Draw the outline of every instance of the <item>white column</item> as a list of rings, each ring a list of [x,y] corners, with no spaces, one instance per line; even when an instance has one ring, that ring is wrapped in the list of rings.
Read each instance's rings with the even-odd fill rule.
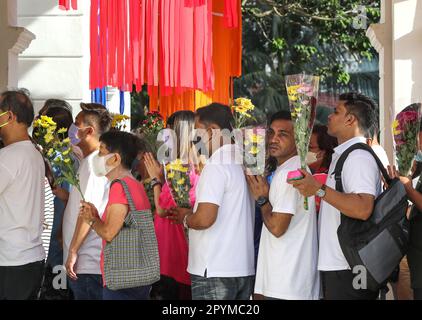
[[[1,41],[0,54],[0,91],[3,91],[9,88],[16,88],[18,84],[18,55],[24,51],[35,37],[36,36],[24,28],[20,27],[17,27],[17,19],[16,0],[2,0],[0,3],[0,37]]]
[[[367,35],[371,43],[379,54],[379,70],[380,74],[379,89],[380,124],[381,136],[381,143],[385,149],[389,158],[390,163],[394,163],[393,148],[393,141],[391,131],[391,124],[394,108],[394,96],[393,83],[394,79],[393,58],[393,38],[392,34],[393,26],[393,0],[382,0],[381,5],[381,16],[380,23],[371,25],[367,31]]]

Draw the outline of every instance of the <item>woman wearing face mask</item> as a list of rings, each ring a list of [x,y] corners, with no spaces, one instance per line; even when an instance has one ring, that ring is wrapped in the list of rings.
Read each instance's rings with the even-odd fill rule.
[[[139,138],[130,133],[113,131],[103,134],[100,138],[100,148],[99,153],[93,160],[93,167],[94,173],[98,176],[106,176],[109,181],[120,180],[126,183],[137,211],[150,210],[150,204],[145,191],[143,185],[132,176],[131,171],[132,165],[138,154],[141,144]],[[103,240],[103,250],[101,256],[101,271],[103,275],[104,286],[103,295],[103,300],[147,300],[149,297],[151,286],[146,286],[127,289],[113,290],[107,288],[107,284],[104,278],[104,250],[106,242],[111,244],[114,238],[118,235],[124,224],[125,219],[129,211],[128,200],[124,192],[123,186],[119,183],[114,183],[110,189],[108,203],[101,219],[94,205],[83,201],[80,210],[80,215]]]
[[[321,183],[325,184],[327,177],[328,171],[331,161],[332,156],[334,149],[337,145],[337,139],[328,135],[326,126],[319,125],[315,125],[311,136],[308,155],[307,156],[307,163],[311,171],[316,179]],[[317,212],[319,212],[320,203],[321,199],[318,197],[315,198]]]

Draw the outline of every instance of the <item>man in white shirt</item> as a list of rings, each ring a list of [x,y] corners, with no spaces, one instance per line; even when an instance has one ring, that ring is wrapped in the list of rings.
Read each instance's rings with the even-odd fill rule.
[[[286,181],[288,172],[296,170],[300,165],[300,159],[297,154],[294,136],[294,130],[289,111],[281,111],[272,116],[268,133],[269,155],[277,159],[278,166],[276,170],[270,188],[265,178],[258,176],[246,176],[252,193],[260,208],[264,224],[262,231],[259,249],[255,287],[255,293],[262,295],[267,299],[304,300],[319,300],[319,274],[317,268],[318,252],[317,223],[314,197],[308,197],[309,209],[304,210],[304,197]]]
[[[173,219],[189,228],[189,252],[188,271],[191,275],[192,287],[192,299],[197,300],[246,300],[250,298],[253,291],[254,267],[254,211],[253,200],[250,195],[241,163],[241,157],[236,147],[232,142],[231,136],[233,117],[229,107],[215,103],[197,110],[196,128],[202,130],[201,137],[208,152],[211,156],[207,161],[201,173],[196,190],[196,202],[193,210],[178,208],[172,211]]]
[[[367,142],[364,135],[375,120],[374,110],[365,96],[355,93],[342,94],[334,113],[329,116],[328,133],[338,139],[339,146],[335,148],[326,185],[322,185],[306,172],[302,171],[306,178],[292,183],[304,196],[319,195],[322,199],[320,213],[319,250],[318,268],[321,272],[324,298],[328,300],[368,300],[377,298],[379,292],[373,292],[356,285],[359,281],[354,281],[359,272],[353,273],[341,249],[337,234],[337,230],[341,222],[341,213],[351,218],[361,220],[368,220],[372,213],[375,199],[381,192],[381,176],[375,160],[371,154],[364,150],[356,150],[350,153],[345,162],[341,175],[344,193],[339,192],[335,190],[335,181],[333,173],[338,160],[342,153],[355,144]]]
[[[40,288],[43,274],[45,254],[41,237],[43,229],[44,205],[44,187],[45,167],[43,159],[30,140],[28,133],[28,129],[31,125],[34,118],[34,111],[33,106],[29,98],[24,92],[10,91],[0,94],[0,136],[5,146],[0,151],[0,300],[13,300],[36,299]]]
[[[103,290],[100,263],[100,257],[102,246],[102,239],[78,216],[81,199],[80,194],[76,188],[72,188],[67,201],[63,219],[63,252],[66,270],[69,277],[69,284],[76,300],[101,300]],[[97,208],[101,216],[107,203],[109,186],[108,181],[105,177],[97,177],[94,173],[92,167],[92,159],[98,152],[100,143],[99,139],[101,135],[109,130],[111,126],[111,116],[104,106],[96,104],[85,104],[81,104],[82,111],[77,116],[74,123],[69,130],[69,137],[74,145],[80,148],[84,157],[80,164],[79,169],[80,186],[86,201],[93,203]]]

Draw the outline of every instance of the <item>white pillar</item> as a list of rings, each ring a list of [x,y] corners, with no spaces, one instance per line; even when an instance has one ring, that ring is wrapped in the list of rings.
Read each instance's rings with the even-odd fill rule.
[[[0,91],[3,91],[9,88],[16,88],[18,85],[18,55],[24,51],[35,37],[36,36],[24,28],[20,27],[17,27],[17,11],[16,0],[8,0],[6,1],[2,0],[0,3],[0,37],[1,41],[0,54]]]

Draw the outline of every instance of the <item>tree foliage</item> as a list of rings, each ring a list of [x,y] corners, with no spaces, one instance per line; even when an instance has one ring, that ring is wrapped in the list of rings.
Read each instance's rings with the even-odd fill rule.
[[[380,0],[242,0],[243,24],[243,76],[235,81],[235,96],[249,96],[261,110],[263,114],[287,107],[287,102],[284,85],[284,75],[303,72],[321,75],[321,88],[328,91],[332,88],[333,84],[338,87],[346,89],[350,86],[351,75],[348,69],[348,61],[360,62],[373,59],[377,54],[370,44],[365,34],[368,26],[379,21],[380,13]]]

